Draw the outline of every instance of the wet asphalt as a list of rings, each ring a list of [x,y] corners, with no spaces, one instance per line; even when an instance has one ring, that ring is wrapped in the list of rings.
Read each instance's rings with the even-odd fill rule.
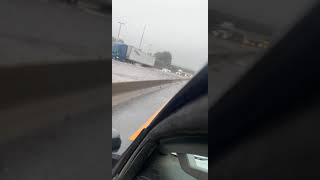
[[[131,135],[135,133],[138,129],[146,123],[146,121],[166,103],[182,88],[185,82],[180,82],[156,91],[137,97],[119,105],[113,107],[112,112],[112,124],[113,128],[117,129],[120,133],[122,141],[122,144],[117,154],[122,154],[126,148],[133,142],[129,139]]]

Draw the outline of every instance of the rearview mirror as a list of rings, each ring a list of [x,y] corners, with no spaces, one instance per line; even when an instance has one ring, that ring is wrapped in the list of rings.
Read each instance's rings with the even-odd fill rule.
[[[112,128],[112,152],[115,152],[119,150],[121,145],[121,139],[120,134],[116,129]]]

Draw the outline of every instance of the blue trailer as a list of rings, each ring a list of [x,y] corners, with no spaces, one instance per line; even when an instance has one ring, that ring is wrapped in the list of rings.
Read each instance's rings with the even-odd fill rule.
[[[126,59],[128,47],[129,46],[123,43],[122,43],[117,42],[112,44],[112,57],[113,59],[121,61],[125,61]]]

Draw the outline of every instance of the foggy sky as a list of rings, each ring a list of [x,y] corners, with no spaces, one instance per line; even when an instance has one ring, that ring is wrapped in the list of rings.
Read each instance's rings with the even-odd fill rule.
[[[142,49],[149,52],[166,51],[170,51],[173,57],[172,63],[184,67],[195,70],[198,70],[207,63],[208,45],[208,0],[114,0],[112,3],[112,36],[117,37],[119,28],[119,21],[126,23],[121,30],[120,38],[124,40],[128,44],[138,47],[143,30],[144,25],[146,25],[146,29],[142,45]]]

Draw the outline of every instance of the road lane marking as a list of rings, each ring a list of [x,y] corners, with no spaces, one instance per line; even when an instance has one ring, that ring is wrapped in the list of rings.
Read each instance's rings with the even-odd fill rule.
[[[161,105],[161,109],[160,107],[153,115],[152,113],[152,117],[151,115],[146,122],[132,134],[129,138],[130,141],[134,141],[141,132],[141,131],[149,126],[154,119],[164,107],[167,103],[165,103],[162,107]]]

